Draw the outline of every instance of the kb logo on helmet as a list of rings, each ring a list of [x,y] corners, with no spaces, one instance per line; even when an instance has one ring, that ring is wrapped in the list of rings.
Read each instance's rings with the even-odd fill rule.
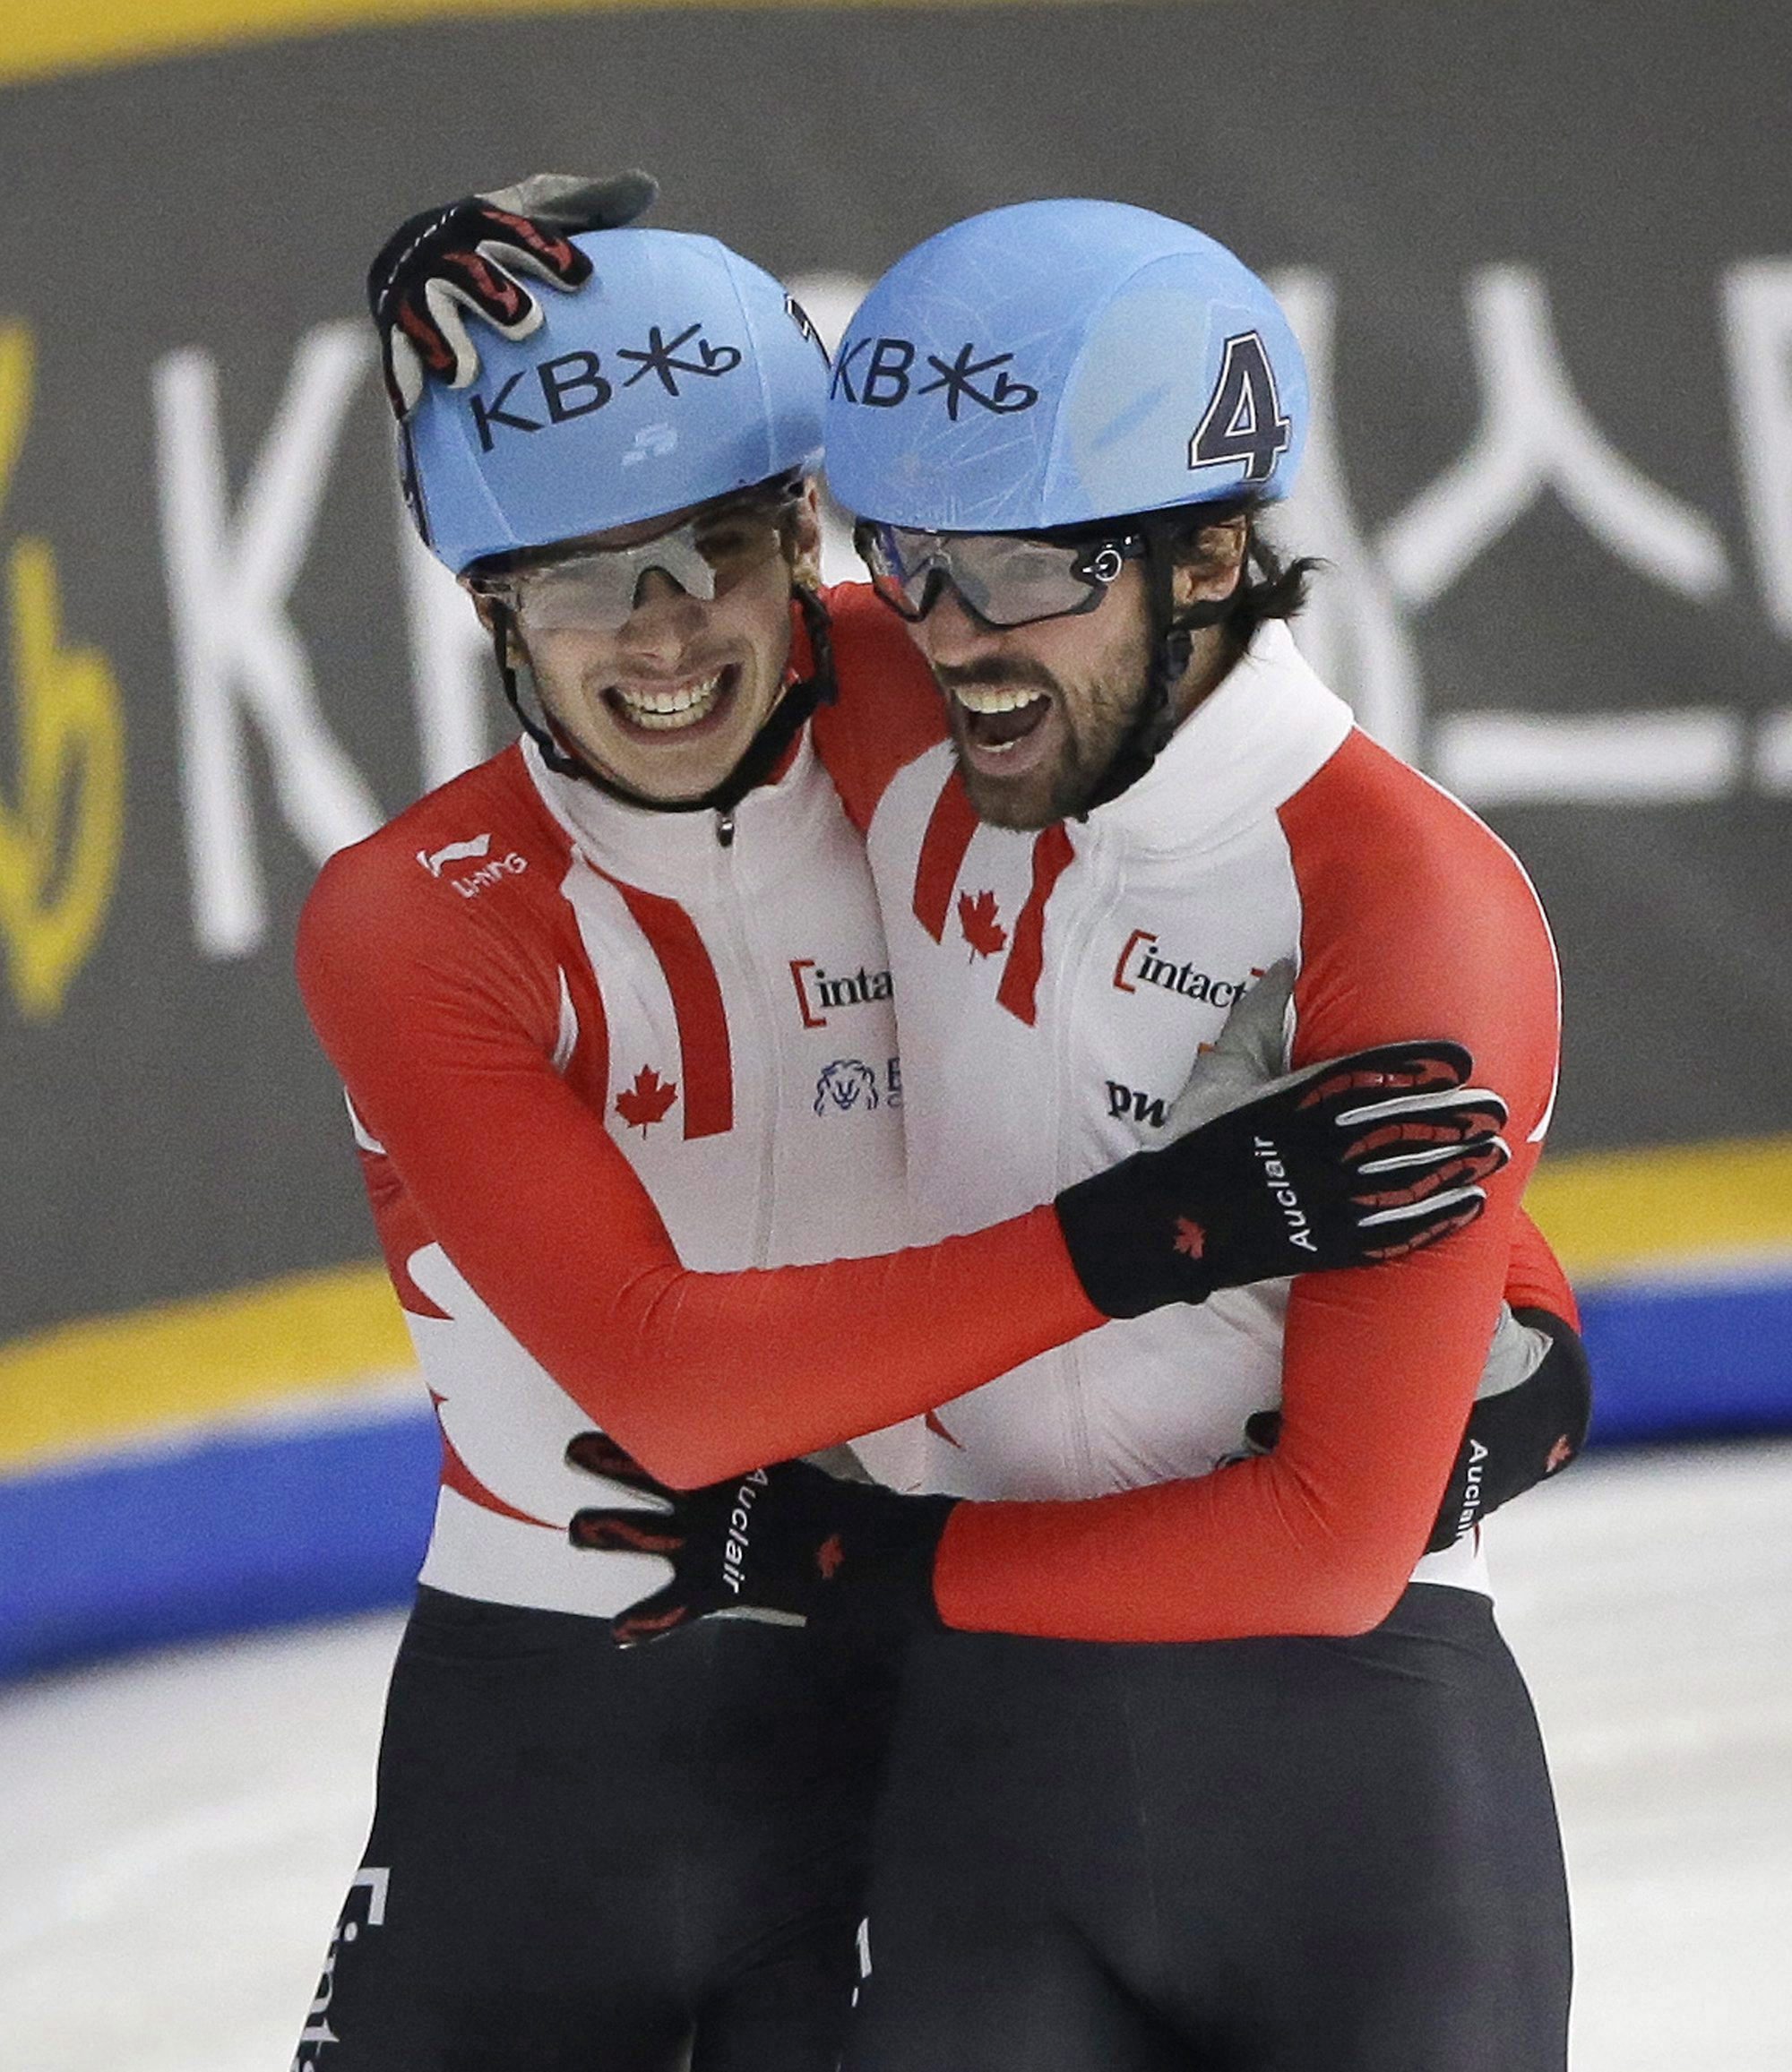
[[[978,357],[976,345],[966,342],[950,363],[929,352],[925,362],[937,378],[918,383],[910,375],[918,348],[913,341],[900,337],[866,337],[845,343],[833,374],[830,393],[855,405],[892,408],[909,399],[943,391],[949,419],[960,422],[961,406],[968,403],[991,414],[1010,414],[1031,408],[1038,400],[1038,390],[1002,372],[1014,357],[1011,351]]]
[[[493,451],[496,427],[530,434],[597,412],[609,403],[616,391],[602,371],[599,354],[581,349],[554,357],[509,376],[489,402],[476,394],[469,405],[482,451]],[[713,380],[733,372],[744,361],[742,349],[733,345],[712,345],[701,335],[702,324],[692,323],[668,340],[659,325],[650,326],[644,347],[617,348],[616,357],[636,364],[623,383],[625,390],[649,377],[656,378],[666,394],[676,400],[682,395],[679,376]],[[521,414],[522,399],[515,393],[532,374],[547,416],[539,420]]]

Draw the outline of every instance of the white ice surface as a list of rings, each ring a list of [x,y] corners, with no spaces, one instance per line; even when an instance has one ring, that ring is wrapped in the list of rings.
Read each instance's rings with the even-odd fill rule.
[[[1532,1681],[1552,1752],[1571,1860],[1579,1945],[1574,2072],[1782,2072],[1792,2064],[1792,1443],[1594,1461],[1496,1521],[1494,1553],[1504,1626]],[[385,1616],[205,1647],[42,1681],[0,1693],[0,2072],[283,2072],[366,1826],[381,1696],[399,1621]]]

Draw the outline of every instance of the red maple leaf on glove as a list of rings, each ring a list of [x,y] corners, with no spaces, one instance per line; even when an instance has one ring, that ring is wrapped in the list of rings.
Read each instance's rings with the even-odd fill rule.
[[[987,957],[998,953],[1007,943],[1007,932],[998,924],[996,901],[993,891],[986,890],[976,894],[961,893],[958,898],[957,908],[961,931],[975,957]]]
[[[1176,1219],[1176,1234],[1173,1248],[1178,1252],[1196,1260],[1203,1255],[1205,1242],[1205,1234],[1202,1226],[1188,1218],[1180,1217]]]
[[[616,1096],[616,1110],[629,1126],[640,1128],[644,1137],[649,1127],[664,1117],[676,1098],[676,1082],[661,1082],[653,1068],[643,1066],[638,1072],[632,1085]]]

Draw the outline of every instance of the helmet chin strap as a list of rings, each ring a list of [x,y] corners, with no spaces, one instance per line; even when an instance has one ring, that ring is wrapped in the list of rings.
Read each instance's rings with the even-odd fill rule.
[[[1231,606],[1231,596],[1177,609],[1174,596],[1175,566],[1169,527],[1154,527],[1150,533],[1150,550],[1144,558],[1150,654],[1145,692],[1107,768],[1079,813],[1078,818],[1121,795],[1148,772],[1170,740],[1177,724],[1174,697],[1187,670],[1195,632],[1222,622]]]
[[[510,658],[511,615],[504,605],[495,604],[491,612],[495,654],[506,701],[546,765],[558,774],[587,784],[618,802],[640,809],[662,812],[731,812],[747,794],[767,781],[804,725],[821,704],[831,702],[836,694],[830,625],[825,608],[814,590],[797,582],[791,591],[802,614],[811,651],[810,673],[788,685],[725,779],[694,799],[670,801],[651,798],[625,787],[568,749],[551,727],[528,710],[521,698],[517,672]]]

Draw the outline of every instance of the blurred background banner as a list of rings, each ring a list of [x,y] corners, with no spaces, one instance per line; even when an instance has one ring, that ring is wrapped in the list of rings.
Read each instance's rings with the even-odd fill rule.
[[[1282,293],[1312,357],[1321,424],[1284,542],[1330,557],[1302,641],[1371,730],[1482,811],[1530,868],[1556,927],[1564,974],[1567,1052],[1553,1149],[1531,1199],[1584,1290],[1606,1440],[1792,1426],[1792,164],[1786,152],[1792,16],[1727,0],[1572,10],[1549,0],[1210,0],[1195,4],[518,7],[322,0],[13,0],[0,66],[0,1672],[108,1646],[401,1595],[427,1526],[433,1430],[374,1248],[339,1091],[306,1030],[289,971],[294,917],[322,859],[505,738],[471,613],[406,533],[360,286],[366,259],[403,214],[534,169],[656,171],[664,224],[713,231],[790,280],[831,337],[869,279],[934,228],[984,207],[1049,193],[1112,195],[1194,220],[1241,251]]]

